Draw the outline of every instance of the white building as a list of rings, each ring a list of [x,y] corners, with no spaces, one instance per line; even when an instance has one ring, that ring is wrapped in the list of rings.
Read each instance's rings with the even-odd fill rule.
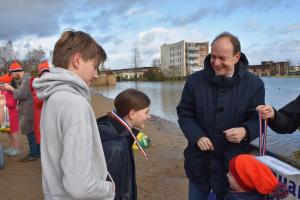
[[[196,71],[203,69],[204,65],[204,58],[208,55],[209,49],[209,42],[205,42],[201,43],[197,42],[189,42],[182,41],[172,44],[164,44],[161,47],[161,70],[164,75],[168,77],[178,77],[187,76],[191,74]]]

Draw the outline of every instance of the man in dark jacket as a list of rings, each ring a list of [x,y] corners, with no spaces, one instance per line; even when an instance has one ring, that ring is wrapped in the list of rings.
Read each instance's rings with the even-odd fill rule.
[[[261,112],[262,118],[267,119],[268,117],[268,124],[272,130],[273,130],[278,133],[292,133],[296,131],[296,130],[300,125],[300,94],[297,98],[286,105],[282,108],[277,111],[276,109],[269,105],[261,105],[256,108]]]
[[[188,145],[184,152],[185,160],[185,170],[189,180],[189,200],[200,199],[207,199],[209,193],[212,189],[217,195],[217,199],[224,199],[229,187],[226,175],[228,171],[228,162],[235,155],[249,152],[249,142],[258,137],[259,130],[258,115],[255,108],[264,101],[264,85],[261,79],[246,71],[248,64],[246,56],[241,52],[239,39],[226,31],[215,38],[211,47],[211,54],[207,56],[204,62],[204,70],[194,73],[188,78],[183,89],[181,101],[177,107],[177,113],[179,118],[178,122],[182,130],[188,141]]]

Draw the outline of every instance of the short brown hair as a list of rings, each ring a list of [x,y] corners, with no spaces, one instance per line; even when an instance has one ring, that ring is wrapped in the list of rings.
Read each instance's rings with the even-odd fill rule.
[[[69,30],[63,32],[59,40],[56,42],[53,53],[53,65],[57,67],[66,68],[67,70],[71,57],[76,53],[81,53],[82,58],[85,62],[92,59],[97,67],[101,64],[105,62],[107,58],[106,54],[103,48],[88,34],[84,32],[80,31]]]
[[[231,43],[232,43],[233,47],[233,53],[234,55],[239,52],[241,52],[241,47],[240,42],[237,36],[234,35],[229,32],[223,32],[217,36],[213,41],[211,45],[212,46],[216,40],[220,39],[221,38],[228,38]]]
[[[138,90],[129,88],[131,89],[127,89],[118,94],[116,98],[115,99],[114,104],[117,114],[122,117],[126,116],[132,109],[137,111],[148,107],[150,104],[150,100],[148,96],[142,92]]]

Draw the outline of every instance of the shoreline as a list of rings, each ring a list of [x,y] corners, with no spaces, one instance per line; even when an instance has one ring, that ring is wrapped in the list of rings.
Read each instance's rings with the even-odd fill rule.
[[[153,118],[146,122],[143,132],[151,139],[151,146],[145,150],[148,156],[148,160],[145,160],[143,156],[138,152],[134,152],[135,157],[137,186],[138,190],[138,200],[154,200],[167,199],[178,200],[187,199],[188,195],[188,180],[185,174],[183,164],[184,163],[183,150],[187,143],[178,126],[175,124],[159,117],[153,115]],[[5,160],[6,164],[4,169],[0,170],[0,188],[2,188],[0,195],[0,199],[29,200],[44,199],[42,191],[41,174],[41,168],[40,161],[36,161],[25,163],[19,162],[17,157],[7,157],[6,155]],[[113,108],[113,100],[92,92],[91,95],[91,104],[94,110],[96,118],[106,114]],[[23,153],[27,151],[27,141],[26,136],[20,134],[19,138],[21,149]],[[4,148],[8,148],[8,138],[6,134],[0,133],[0,142]]]

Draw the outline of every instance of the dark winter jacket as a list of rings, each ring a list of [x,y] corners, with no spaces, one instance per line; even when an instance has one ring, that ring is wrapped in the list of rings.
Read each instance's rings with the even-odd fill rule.
[[[226,174],[228,170],[228,161],[236,155],[249,152],[249,142],[258,137],[259,130],[258,115],[255,109],[258,105],[263,104],[265,94],[263,81],[254,75],[246,71],[246,67],[248,63],[246,56],[242,53],[240,60],[236,65],[233,77],[228,78],[224,77],[216,76],[210,64],[210,54],[206,57],[204,70],[196,72],[189,77],[186,82],[182,93],[182,97],[177,108],[178,122],[184,134],[188,140],[188,145],[184,152],[185,160],[185,168],[187,176],[204,191],[210,191],[211,187],[217,193],[226,193],[228,186]],[[238,144],[228,142],[223,132],[224,130],[236,127],[245,127],[248,136]],[[203,136],[209,137],[214,146],[215,151],[201,151],[196,142]]]
[[[225,200],[265,200],[265,196],[260,194],[256,192],[231,192],[226,196]]]
[[[135,166],[133,153],[132,148],[133,141],[129,132],[122,124],[107,116],[104,116],[97,119],[97,122],[100,134],[107,165],[108,170],[114,180],[116,189],[115,194],[115,200],[137,200],[137,193],[135,173]]]
[[[278,111],[274,110],[275,111],[275,115],[274,120],[269,120],[268,126],[269,125],[275,132],[282,133],[293,133],[300,125],[300,94],[296,99],[289,103]]]

